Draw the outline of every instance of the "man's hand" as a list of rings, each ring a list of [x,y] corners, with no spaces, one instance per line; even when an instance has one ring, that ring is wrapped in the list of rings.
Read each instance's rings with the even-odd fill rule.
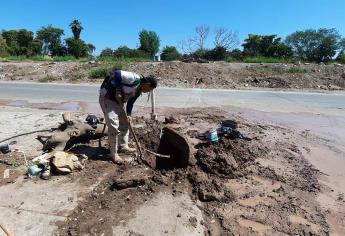
[[[120,106],[123,106],[123,99],[121,90],[116,90],[115,97],[116,100]]]

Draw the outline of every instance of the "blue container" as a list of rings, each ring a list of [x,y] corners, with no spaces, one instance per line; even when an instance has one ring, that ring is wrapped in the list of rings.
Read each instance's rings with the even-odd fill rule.
[[[43,169],[41,168],[37,165],[33,165],[28,168],[28,172],[31,176],[35,176],[39,175],[42,171]]]
[[[219,141],[218,132],[217,134],[217,129],[214,129],[209,131],[207,136],[208,140],[212,142],[216,142]]]

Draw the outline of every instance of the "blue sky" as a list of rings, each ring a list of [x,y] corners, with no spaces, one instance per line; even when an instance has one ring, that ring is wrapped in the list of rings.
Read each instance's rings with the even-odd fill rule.
[[[325,27],[330,28],[335,27],[345,38],[345,0],[214,0],[210,1],[202,0],[134,0],[119,1],[103,0],[94,1],[70,0],[47,1],[39,0],[13,0],[9,1],[2,1],[0,11],[0,29],[16,29],[25,28],[36,32],[40,27],[50,25],[65,29],[65,38],[72,35],[68,26],[72,19],[77,19],[82,22],[84,29],[81,36],[85,41],[92,43],[97,47],[96,53],[106,47],[116,48],[121,45],[127,45],[135,48],[138,44],[138,32],[143,29],[156,31],[161,39],[161,47],[168,45],[177,45],[180,40],[186,39],[193,34],[195,26],[205,24],[213,28],[220,26],[238,31],[241,43],[249,33],[262,34],[276,34],[283,37],[297,30]],[[212,35],[210,35],[206,45],[212,48]]]

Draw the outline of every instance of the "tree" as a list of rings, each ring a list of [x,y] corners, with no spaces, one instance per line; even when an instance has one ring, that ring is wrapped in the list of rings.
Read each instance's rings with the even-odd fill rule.
[[[153,31],[142,30],[139,34],[139,37],[140,45],[139,49],[144,51],[150,54],[150,57],[153,58],[155,54],[159,51],[160,41],[160,40],[157,34]]]
[[[7,50],[10,55],[19,55],[19,47],[17,39],[17,33],[19,33],[15,30],[7,30],[9,31],[3,30],[2,33],[2,37],[3,37],[5,41],[7,46]]]
[[[227,50],[226,48],[221,46],[218,46],[211,50],[207,50],[205,54],[205,59],[214,61],[218,61],[225,60],[227,55]]]
[[[8,56],[8,47],[5,40],[1,35],[0,33],[0,57],[4,57]]]
[[[249,34],[247,39],[244,40],[243,49],[243,54],[246,56],[258,56],[271,57],[284,58],[288,58],[292,56],[292,52],[291,48],[281,42],[281,38],[277,37],[277,35],[259,35]]]
[[[33,32],[25,29],[21,29],[17,32],[17,36],[18,50],[18,55],[27,55],[27,56],[31,55],[30,46],[33,40]]]
[[[204,50],[205,46],[205,42],[210,30],[208,26],[204,25],[200,25],[202,26],[197,26],[195,29],[195,33],[194,37],[191,38],[190,41],[192,43],[196,46],[198,50]]]
[[[239,49],[236,49],[232,50],[232,51],[228,53],[228,56],[230,60],[241,61],[243,61],[244,57],[243,52]]]
[[[76,20],[74,20],[69,24],[71,25],[69,25],[71,29],[74,36],[74,39],[80,39],[80,34],[83,29],[83,28],[80,21]]]
[[[110,48],[106,48],[102,50],[100,54],[100,57],[103,58],[108,57],[112,57],[113,55],[113,50]]]
[[[67,54],[71,55],[77,58],[86,57],[89,55],[90,48],[89,47],[83,40],[72,38],[69,38],[65,39],[66,44]]]
[[[42,45],[43,45],[42,41],[38,39],[34,39],[34,40],[30,42],[29,47],[28,56],[39,55],[41,54],[42,49]]]
[[[176,47],[172,46],[168,46],[164,47],[162,51],[161,58],[164,61],[168,61],[177,60],[181,58],[181,54],[177,51]]]
[[[150,54],[142,50],[138,49],[133,49],[129,48],[126,46],[119,46],[113,53],[114,57],[121,58],[150,58]]]
[[[239,42],[238,34],[239,33],[231,30],[229,30],[223,27],[219,27],[214,30],[215,35],[215,39],[214,42],[215,48],[220,47],[224,48],[228,50],[229,50],[237,46]]]
[[[339,41],[338,45],[340,52],[340,53],[345,52],[345,38],[343,38]]]
[[[56,55],[60,56],[64,54],[64,48],[62,44],[61,39],[62,35],[64,35],[64,30],[59,28],[56,28],[51,25],[46,26],[48,27],[43,27],[39,30],[37,32],[37,39],[41,40],[43,43],[43,53],[46,54],[52,53],[52,57]]]
[[[88,50],[89,57],[91,55],[92,55],[96,48],[93,44],[89,43],[87,44]]]
[[[336,54],[337,50],[341,49],[341,37],[338,31],[335,28],[327,29],[322,28],[317,30],[310,29],[302,31],[297,31],[293,33],[286,38],[286,43],[292,48],[295,55],[296,56],[303,60],[322,62],[331,60]]]

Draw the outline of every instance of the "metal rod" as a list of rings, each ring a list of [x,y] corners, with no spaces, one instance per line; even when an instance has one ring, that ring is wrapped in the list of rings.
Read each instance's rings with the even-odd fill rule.
[[[151,118],[154,120],[156,120],[157,116],[155,112],[155,94],[154,90],[151,90],[151,108],[152,106]]]
[[[170,157],[170,155],[165,155],[157,153],[154,152],[147,149],[144,150],[148,152],[151,154],[155,155],[155,156],[169,159]]]

